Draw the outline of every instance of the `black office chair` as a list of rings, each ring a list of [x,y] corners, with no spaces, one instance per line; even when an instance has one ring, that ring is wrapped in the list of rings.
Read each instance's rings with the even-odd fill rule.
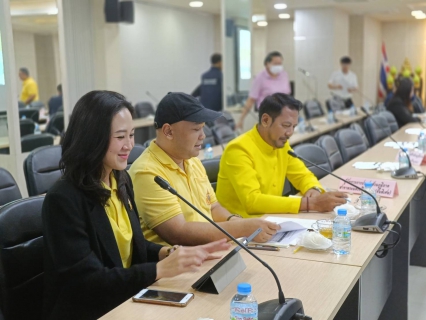
[[[19,109],[19,117],[21,120],[24,115],[27,118],[25,119],[30,119],[37,123],[39,122],[39,109],[35,108],[22,108],[24,109]]]
[[[216,142],[213,133],[212,129],[206,125],[203,128],[204,133],[206,137],[205,138],[203,142],[202,148],[205,148],[206,145],[209,144],[212,146],[215,146],[216,144]]]
[[[46,133],[49,133],[54,135],[57,136],[62,134],[64,130],[64,116],[63,112],[62,112],[57,111],[51,118],[46,127]]]
[[[320,103],[318,100],[309,100],[305,102],[304,107],[305,118],[308,120],[313,118],[320,117],[324,115],[324,112]]]
[[[399,128],[399,126],[395,117],[391,112],[387,111],[383,111],[379,113],[379,115],[384,117],[387,121],[392,134],[393,133],[396,132]]]
[[[370,146],[374,146],[378,142],[382,140],[391,135],[391,130],[388,123],[387,119],[382,116],[378,114],[374,114],[376,115],[372,115],[365,120],[364,124],[366,131],[370,144]]]
[[[33,120],[29,119],[21,119],[20,122],[20,133],[21,137],[25,137],[23,136],[34,134],[35,128],[35,124]]]
[[[131,166],[136,160],[143,152],[146,148],[143,146],[139,144],[135,144],[129,155],[129,157],[127,161],[127,165],[126,170],[129,170]]]
[[[231,127],[232,130],[235,131],[235,121],[231,113],[227,111],[222,111],[223,116],[219,118],[214,121],[214,126],[226,125],[230,127]]]
[[[44,272],[43,263],[43,240],[42,217],[42,208],[44,196],[21,199],[10,203],[0,208],[0,267],[1,309],[4,313],[5,319],[16,319],[37,320],[42,319],[43,293],[43,276]]]
[[[306,144],[301,144],[294,147],[294,152],[304,158],[318,165],[326,170],[331,171],[330,165],[326,154],[324,150],[318,146],[314,144],[310,143],[304,143]],[[319,179],[320,179],[327,175],[324,171],[308,163],[305,163],[306,167]]]
[[[46,193],[62,175],[59,165],[62,153],[62,148],[59,144],[55,146],[47,146],[38,148],[31,152],[25,160],[23,166],[26,183],[29,196],[34,196]]]
[[[326,100],[326,103],[327,111],[334,111],[332,112],[343,110],[346,108],[345,103],[343,99],[337,96],[335,96],[331,98]]]
[[[3,168],[0,168],[0,206],[2,206],[8,203],[22,198],[19,188],[16,183],[15,179],[13,177],[10,173],[10,172]]]
[[[367,150],[367,147],[364,142],[361,136],[358,132],[351,129],[341,129],[336,132],[335,138],[341,154],[342,156],[343,164],[349,161]]]
[[[152,141],[156,138],[152,138],[147,140],[143,143],[143,147],[148,148],[151,142]]]
[[[331,170],[334,170],[342,166],[343,162],[342,156],[339,149],[337,144],[335,138],[330,135],[323,135],[317,140],[315,144],[322,148],[325,152],[328,158]]]
[[[364,142],[367,147],[370,147],[370,144],[368,138],[363,129],[360,125],[356,123],[352,123],[350,126],[350,129],[357,131],[361,136]]]
[[[220,165],[220,157],[216,157],[218,158],[208,159],[202,160],[202,163],[206,171],[209,180],[214,191],[216,191],[218,176]]]
[[[21,145],[22,153],[26,152],[30,152],[39,147],[51,145],[53,145],[54,141],[54,136],[48,133],[45,133],[41,134],[33,134],[25,136],[21,138]]]
[[[135,109],[136,117],[139,118],[144,118],[148,116],[149,115],[154,115],[155,113],[155,111],[153,105],[149,102],[140,102],[135,105]]]
[[[226,143],[232,140],[237,136],[230,126],[226,125],[217,125],[219,126],[214,126],[212,130],[214,131],[213,134],[215,138],[215,140],[217,144],[221,144]]]

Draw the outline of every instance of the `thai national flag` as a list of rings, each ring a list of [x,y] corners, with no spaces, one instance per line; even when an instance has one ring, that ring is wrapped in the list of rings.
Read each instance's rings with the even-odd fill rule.
[[[389,67],[386,54],[385,43],[382,43],[382,58],[380,72],[379,93],[379,97],[383,99],[386,97],[387,93],[387,78],[389,71]]]

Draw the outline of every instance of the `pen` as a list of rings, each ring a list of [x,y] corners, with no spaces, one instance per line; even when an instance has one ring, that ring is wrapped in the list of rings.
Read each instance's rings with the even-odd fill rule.
[[[301,246],[297,247],[293,252],[293,254],[297,253],[301,248]]]
[[[255,250],[274,251],[280,251],[280,248],[275,247],[266,245],[250,245],[252,246],[247,246],[248,249]]]

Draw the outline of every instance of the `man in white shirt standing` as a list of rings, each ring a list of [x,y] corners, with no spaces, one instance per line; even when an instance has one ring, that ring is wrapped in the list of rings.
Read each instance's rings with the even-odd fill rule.
[[[332,74],[328,84],[328,88],[332,90],[332,94],[341,98],[344,100],[346,108],[350,108],[353,104],[352,97],[353,92],[357,91],[358,87],[357,75],[350,70],[351,61],[350,57],[346,56],[340,59],[341,66],[341,70],[336,71]]]

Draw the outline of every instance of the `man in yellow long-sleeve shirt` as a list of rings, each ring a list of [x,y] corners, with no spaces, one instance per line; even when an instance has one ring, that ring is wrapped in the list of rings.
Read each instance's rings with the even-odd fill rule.
[[[301,160],[289,156],[287,152],[291,149],[288,141],[298,123],[299,112],[302,106],[299,101],[286,94],[276,93],[264,99],[259,110],[259,122],[253,129],[230,142],[227,146],[221,158],[216,195],[218,199],[227,210],[245,217],[254,217],[261,214],[270,213],[297,213],[303,211],[315,211],[326,212],[330,211],[336,206],[346,203],[346,194],[339,192],[329,192],[325,193],[319,182],[312,172],[307,168]],[[305,196],[302,198],[282,197],[285,177]]]

